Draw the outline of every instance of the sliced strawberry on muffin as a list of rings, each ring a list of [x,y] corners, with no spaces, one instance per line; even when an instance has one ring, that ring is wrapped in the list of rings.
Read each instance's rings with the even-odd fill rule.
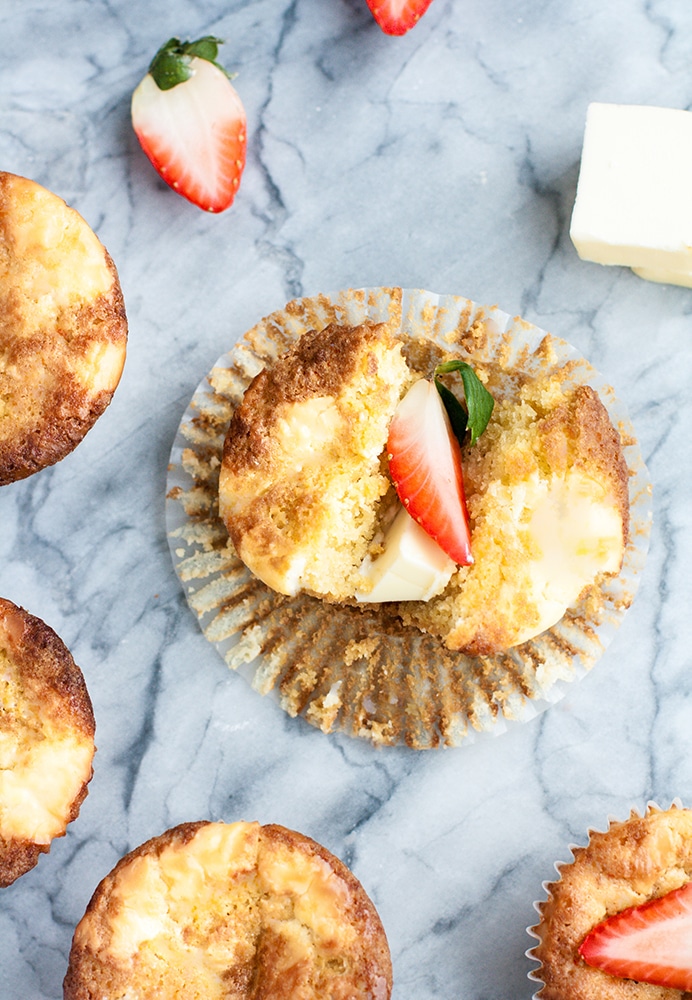
[[[656,898],[613,915],[590,931],[578,949],[579,953],[586,963],[619,978],[635,980],[686,992],[692,992],[692,882],[688,882],[678,888]]]
[[[406,510],[456,564],[469,566],[472,562],[470,527],[463,482],[461,448],[469,430],[471,445],[484,432],[492,413],[494,401],[468,363],[457,359],[437,365],[432,378],[417,380],[398,405],[390,425],[387,447],[390,473],[399,497]],[[465,397],[465,407],[437,376],[457,371],[461,373]]]

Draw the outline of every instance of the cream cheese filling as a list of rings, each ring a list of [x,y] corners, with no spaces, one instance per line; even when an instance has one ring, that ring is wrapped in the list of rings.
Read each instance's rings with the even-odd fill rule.
[[[499,595],[489,595],[489,614],[502,616],[504,609],[526,608],[522,618],[530,624],[515,623],[511,645],[516,645],[535,637],[557,623],[568,609],[577,602],[583,590],[594,582],[601,573],[618,573],[624,553],[623,525],[617,504],[600,483],[578,471],[571,471],[564,477],[542,478],[537,474],[510,487],[503,487],[508,535],[514,535],[522,555],[521,565],[514,565],[504,581]],[[455,564],[402,508],[385,535],[382,554],[374,558],[367,557],[360,569],[366,585],[356,595],[361,602],[429,600],[443,590],[456,569]],[[482,579],[483,567],[479,561],[473,571]]]

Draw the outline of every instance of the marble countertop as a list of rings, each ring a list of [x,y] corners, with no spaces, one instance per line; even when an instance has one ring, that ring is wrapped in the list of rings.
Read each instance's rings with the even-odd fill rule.
[[[122,0],[8,0],[0,6],[0,167],[35,179],[77,207],[107,246],[119,269],[130,325],[128,361],[113,403],[75,452],[58,465],[0,491],[0,594],[46,620],[66,642],[87,678],[97,721],[96,771],[79,817],[34,870],[0,893],[0,997],[4,1000],[58,1000],[73,931],[97,883],[125,852],[169,827],[188,819],[254,819],[285,824],[317,839],[351,866],[379,909],[393,953],[395,1000],[531,998],[527,932],[542,885],[588,831],[651,801],[692,803],[690,601],[692,446],[692,290],[644,282],[627,270],[579,261],[568,237],[587,104],[592,101],[692,106],[692,8],[683,0],[435,0],[417,27],[402,39],[384,36],[362,0],[177,0],[139,5]],[[293,297],[349,287],[391,284],[462,295],[522,316],[573,343],[615,386],[628,408],[655,488],[650,555],[634,606],[596,667],[547,712],[498,736],[456,749],[416,752],[323,733],[288,715],[230,671],[199,629],[171,563],[164,517],[167,465],[176,430],[193,391],[213,363],[255,322]],[[129,98],[158,45],[173,34],[189,39],[210,32],[227,40],[219,59],[238,73],[235,83],[248,112],[248,162],[236,203],[223,215],[207,216],[171,192],[154,174],[130,129]]]

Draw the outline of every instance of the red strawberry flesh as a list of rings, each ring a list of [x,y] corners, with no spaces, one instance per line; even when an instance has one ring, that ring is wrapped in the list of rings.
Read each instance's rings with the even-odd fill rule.
[[[377,23],[385,34],[399,36],[403,35],[416,25],[433,0],[367,0],[368,5]]]
[[[599,924],[586,937],[578,950],[586,963],[614,976],[692,993],[692,881],[662,896],[616,914]]]
[[[470,543],[470,531],[463,486],[460,448],[451,426],[444,406],[433,380],[419,379],[411,388],[399,404],[390,425],[387,447],[390,473],[400,499],[410,514],[457,564],[468,565],[473,562]]]

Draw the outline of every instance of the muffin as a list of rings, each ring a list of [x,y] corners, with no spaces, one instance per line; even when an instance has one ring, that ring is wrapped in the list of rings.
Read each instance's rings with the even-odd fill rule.
[[[113,261],[83,218],[58,197],[31,180],[0,171],[0,486],[19,480],[61,460],[74,449],[108,405],[121,376],[126,353],[127,325],[122,293]]]
[[[395,287],[351,289],[293,300],[249,329],[201,381],[181,420],[168,467],[166,518],[172,560],[190,607],[227,666],[284,709],[326,732],[338,731],[382,745],[405,745],[421,749],[462,744],[504,730],[508,721],[528,721],[558,699],[600,659],[633,602],[646,555],[651,522],[651,484],[625,408],[603,377],[568,343],[516,317],[458,296]],[[473,446],[465,442],[461,458],[473,540],[471,565],[456,563],[404,509],[390,475],[387,427],[393,414],[423,386],[429,399],[429,373],[447,358],[466,359],[495,401],[489,425]],[[464,372],[441,376],[459,400]],[[502,546],[492,544],[503,513],[506,524]],[[392,577],[409,591],[392,599]],[[371,392],[377,401],[368,414],[366,398]],[[554,535],[563,534],[564,546],[553,546]]]
[[[601,574],[618,574],[627,542],[629,522],[628,473],[619,436],[596,392],[587,385],[570,385],[567,371],[528,377],[519,372],[510,381],[490,365],[481,365],[480,375],[497,399],[486,433],[461,451],[471,534],[472,564],[458,567],[441,552],[413,560],[401,554],[402,546],[425,544],[435,547],[400,508],[388,462],[388,431],[403,395],[433,364],[453,358],[428,346],[423,355],[384,324],[353,327],[333,325],[310,331],[254,378],[234,413],[225,440],[219,485],[220,513],[239,556],[262,581],[290,597],[302,592],[332,601],[355,600],[387,605],[385,613],[440,638],[449,649],[486,656],[522,643],[555,624],[588,587],[597,592]],[[440,578],[427,600],[397,600],[398,585],[385,585],[401,573],[425,574],[429,561],[432,579]],[[394,543],[389,528],[397,517]]]
[[[48,852],[53,838],[65,835],[67,824],[76,818],[91,778],[95,727],[92,707],[82,674],[65,645],[52,629],[39,619],[7,600],[0,600],[0,886],[7,886],[35,866],[41,853]]]
[[[335,857],[308,837],[277,825],[260,826],[257,822],[217,823],[184,823],[145,843],[123,858],[97,888],[75,932],[64,987],[64,1000],[108,1000],[127,996],[141,1000],[239,998],[315,998],[387,1000],[391,991],[391,964],[386,938],[376,910],[353,874]]]
[[[630,972],[614,975],[586,962],[579,950],[592,951],[583,942],[602,922],[619,914],[619,920],[643,924],[655,901],[692,883],[692,811],[676,806],[664,811],[650,805],[643,817],[634,812],[623,822],[611,822],[606,832],[591,832],[587,846],[573,848],[573,862],[558,866],[559,879],[545,887],[549,897],[537,906],[541,921],[530,931],[540,942],[528,953],[542,964],[530,976],[543,984],[536,995],[543,1000],[677,1000],[690,995],[685,990],[638,980],[636,974],[656,979],[658,975],[652,969],[629,965]],[[659,943],[656,950],[662,962],[664,950]],[[627,911],[644,904],[644,910]]]

